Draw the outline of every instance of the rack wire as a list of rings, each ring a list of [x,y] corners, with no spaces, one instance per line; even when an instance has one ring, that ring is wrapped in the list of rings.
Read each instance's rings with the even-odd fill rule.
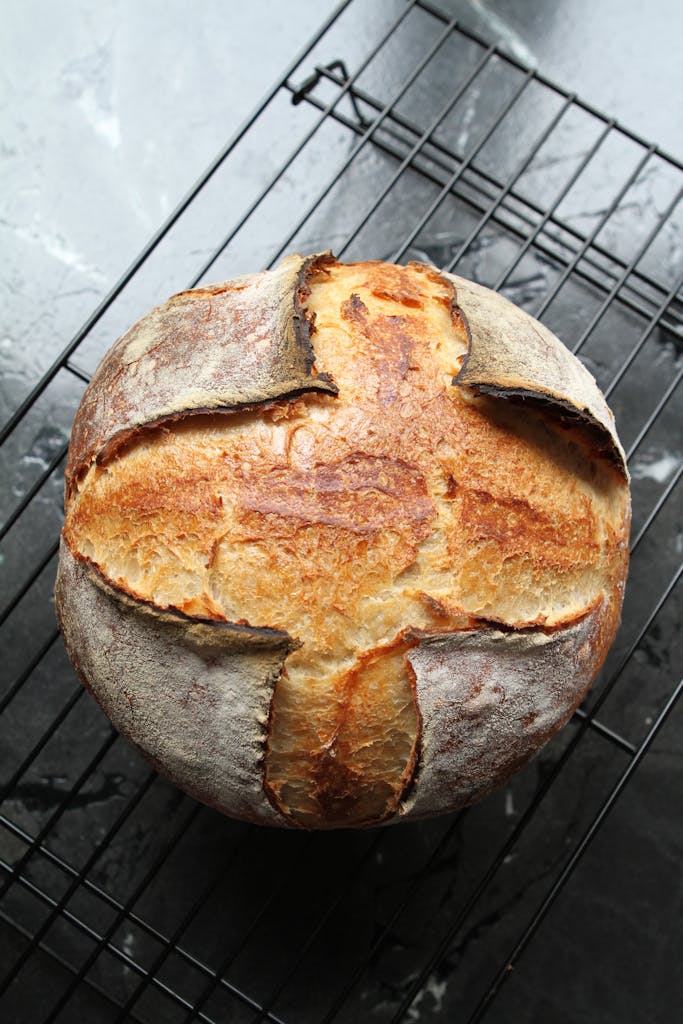
[[[599,863],[596,837],[623,792],[636,793],[644,757],[653,745],[658,752],[683,684],[678,679],[681,555],[680,458],[670,447],[680,421],[683,256],[671,241],[680,232],[683,164],[468,30],[426,0],[390,3],[371,34],[355,32],[360,10],[345,0],[301,52],[10,416],[0,432],[3,448],[19,465],[57,405],[70,414],[112,332],[169,292],[218,276],[273,264],[288,250],[332,246],[340,257],[423,258],[502,290],[554,328],[593,371],[615,409],[633,477],[632,569],[621,634],[589,699],[563,733],[506,790],[477,807],[443,819],[394,829],[327,835],[279,834],[229,821],[174,791],[127,749],[77,683],[61,649],[49,602],[59,530],[58,500],[66,453],[66,432],[28,481],[22,469],[0,532],[1,550],[10,567],[0,617],[9,675],[0,697],[2,785],[0,792],[0,1006],[7,1021],[203,1021],[304,1022],[529,1019],[539,932],[554,950],[567,917],[563,892],[592,891],[581,862]],[[192,231],[204,239],[210,218],[214,241],[200,264],[180,279]],[[227,180],[240,201],[232,212],[220,207]],[[599,191],[603,205],[587,214],[587,198]],[[253,173],[244,179],[243,153]]]

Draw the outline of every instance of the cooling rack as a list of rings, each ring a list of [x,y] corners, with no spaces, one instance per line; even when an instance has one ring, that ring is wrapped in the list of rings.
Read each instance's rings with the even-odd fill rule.
[[[675,158],[470,32],[426,0],[387,3],[360,18],[356,3],[346,0],[319,30],[27,395],[20,395],[0,434],[5,479],[0,547],[4,680],[0,697],[0,1008],[6,1021],[232,1022],[624,1020],[615,1000],[619,989],[633,1020],[667,1020],[658,992],[675,978],[677,857],[681,851],[681,767],[675,744],[681,663],[680,580],[683,545],[680,505],[683,166]],[[565,730],[507,788],[475,808],[436,821],[363,832],[283,834],[232,822],[192,802],[160,779],[121,741],[77,682],[58,640],[51,595],[61,515],[61,493],[69,427],[82,390],[106,347],[138,316],[173,291],[274,264],[285,252],[329,248],[345,258],[425,259],[500,290],[554,329],[592,371],[612,405],[628,457],[633,487],[632,566],[620,635],[588,699]]]

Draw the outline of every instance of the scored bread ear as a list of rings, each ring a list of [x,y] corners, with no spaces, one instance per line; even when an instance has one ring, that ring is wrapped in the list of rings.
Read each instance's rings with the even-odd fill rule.
[[[468,352],[454,383],[494,397],[535,399],[562,408],[597,430],[603,443],[628,480],[626,457],[617,435],[613,415],[591,374],[551,331],[528,314],[494,291],[446,272],[440,272],[455,285],[458,308],[463,315],[469,338]]]
[[[292,254],[275,269],[179,293],[143,317],[115,343],[101,362],[85,392],[74,424],[65,476],[68,493],[94,460],[105,461],[141,429],[195,413],[234,410],[310,391],[337,393],[337,387],[328,375],[316,371],[304,301],[309,291],[308,276],[335,259],[329,252],[304,257]]]
[[[62,539],[55,593],[59,622],[70,660],[117,730],[140,750],[161,774],[195,798],[231,816],[254,822],[289,827],[289,822],[271,805],[263,786],[265,749],[273,690],[286,657],[294,645],[286,632],[192,619],[148,607],[107,585],[85,560],[76,558]]]
[[[484,797],[524,766],[570,717],[594,679],[618,625],[620,599],[602,599],[574,625],[548,632],[543,630],[505,631],[489,628],[424,637],[406,654],[413,670],[422,726],[419,757],[410,791],[392,821],[424,817],[465,806]]]

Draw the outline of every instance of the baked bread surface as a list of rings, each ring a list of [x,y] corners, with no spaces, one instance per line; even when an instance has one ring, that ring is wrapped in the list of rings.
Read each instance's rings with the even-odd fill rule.
[[[617,629],[626,572],[630,508],[624,460],[609,411],[589,374],[545,328],[492,292],[420,264],[340,263],[324,255],[288,258],[277,270],[183,294],[151,313],[115,345],[90,384],[77,417],[67,471],[67,509],[57,590],[58,613],[71,658],[118,728],[178,785],[229,814],[269,823],[305,827],[357,826],[443,812],[478,799],[527,761],[568,718],[593,680]]]

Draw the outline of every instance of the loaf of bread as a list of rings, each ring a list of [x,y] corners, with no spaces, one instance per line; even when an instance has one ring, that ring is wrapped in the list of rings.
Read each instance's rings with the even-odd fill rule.
[[[424,264],[340,263],[329,253],[286,258],[277,269],[178,294],[140,320],[110,349],[85,392],[73,429],[66,476],[66,515],[55,596],[61,628],[72,663],[113,723],[164,775],[190,794],[229,815],[265,824],[304,828],[367,826],[447,812],[478,800],[522,767],[570,717],[595,677],[618,627],[627,567],[630,506],[627,469],[611,414],[591,375],[546,328],[497,294]]]

